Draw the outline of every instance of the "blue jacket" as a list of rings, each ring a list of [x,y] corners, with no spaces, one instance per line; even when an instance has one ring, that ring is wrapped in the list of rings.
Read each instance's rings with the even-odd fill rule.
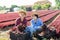
[[[41,19],[39,17],[36,21],[36,23],[34,19],[31,20],[31,24],[35,30],[36,29],[37,29],[43,25],[43,23]]]

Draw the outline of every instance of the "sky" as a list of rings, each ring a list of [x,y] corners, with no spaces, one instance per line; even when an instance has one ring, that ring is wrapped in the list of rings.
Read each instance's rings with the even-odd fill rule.
[[[20,6],[23,5],[32,5],[36,2],[41,0],[0,0],[0,6],[4,6],[5,5],[7,7],[11,7],[11,5],[16,5]],[[56,5],[55,4],[54,0],[51,1],[51,0],[48,1],[52,2],[52,6]]]
[[[55,6],[56,5],[55,0],[49,0],[52,4],[52,6]]]

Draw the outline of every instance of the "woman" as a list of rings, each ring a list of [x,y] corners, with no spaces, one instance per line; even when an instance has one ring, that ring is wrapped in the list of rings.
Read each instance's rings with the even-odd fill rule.
[[[18,31],[18,26],[21,25],[22,25],[23,29],[24,30],[26,26],[27,22],[26,17],[26,12],[24,11],[20,11],[18,12],[19,18],[16,19],[16,22],[14,27],[10,30],[8,31],[10,32],[14,31]]]
[[[12,31],[10,32],[10,37],[12,40],[17,40],[17,38],[20,39],[20,40],[25,39],[23,37],[25,37],[23,35],[27,36],[28,34],[26,32],[24,32],[25,28],[27,27],[26,12],[23,11],[19,11],[19,13],[18,13],[20,17],[16,19],[15,28],[13,27],[14,29],[12,29]],[[13,31],[13,30],[15,30]],[[26,33],[26,34],[25,34]],[[26,34],[27,34],[27,35]],[[15,37],[14,37],[15,36]]]
[[[27,22],[26,17],[26,12],[22,11],[18,11],[20,12],[18,13],[20,17],[16,19],[16,25],[15,23],[16,27],[18,25],[22,25],[26,26]]]
[[[33,14],[32,19],[30,22],[31,22],[31,25],[27,27],[26,26],[26,30],[24,30],[30,32],[30,37],[32,37],[34,32],[36,32],[36,30],[40,29],[43,24],[42,20],[39,18],[37,14]]]
[[[20,17],[16,19],[15,27],[12,28],[12,30],[18,30],[17,26],[18,27],[19,25],[23,25],[22,26],[24,30],[27,25],[26,14],[26,12],[24,11],[19,11],[19,13],[18,13]]]

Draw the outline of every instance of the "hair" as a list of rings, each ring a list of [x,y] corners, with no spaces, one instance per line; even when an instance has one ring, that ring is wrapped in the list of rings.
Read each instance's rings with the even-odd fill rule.
[[[24,11],[19,11],[19,14],[24,13],[22,14],[26,15],[26,12]]]
[[[35,17],[39,18],[38,14],[33,14],[33,16],[37,16]]]

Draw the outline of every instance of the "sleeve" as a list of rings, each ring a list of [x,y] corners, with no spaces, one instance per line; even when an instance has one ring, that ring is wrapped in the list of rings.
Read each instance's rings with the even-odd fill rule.
[[[22,19],[18,18],[17,18],[15,22],[15,26],[19,25],[21,21],[20,20]]]
[[[44,25],[43,24],[43,22],[40,18],[39,21],[40,26]]]
[[[32,27],[33,25],[33,19],[30,21],[31,25]]]

